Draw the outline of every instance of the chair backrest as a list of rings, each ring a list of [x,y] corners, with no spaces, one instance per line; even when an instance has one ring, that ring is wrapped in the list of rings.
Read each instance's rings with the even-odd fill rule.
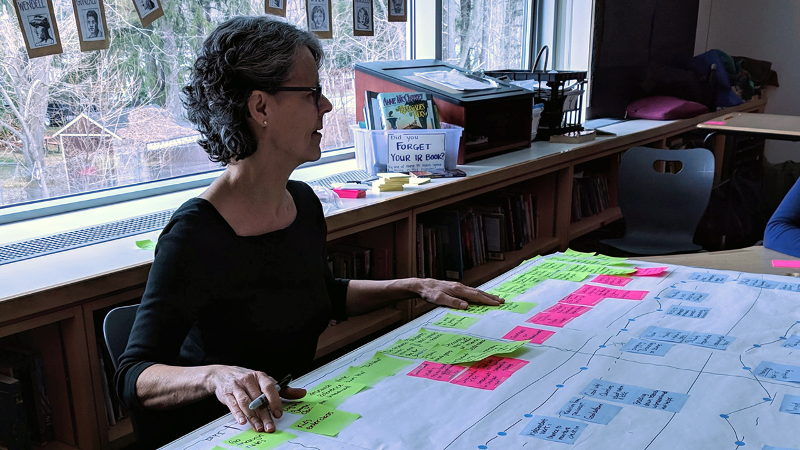
[[[109,311],[104,320],[103,325],[103,331],[105,342],[113,363],[114,369],[118,370],[119,359],[126,348],[131,330],[134,322],[139,305],[132,305],[115,308]]]
[[[658,241],[668,246],[672,243],[691,243],[698,224],[707,207],[712,189],[714,174],[714,156],[709,150],[702,148],[679,150],[671,150],[635,147],[630,149],[623,155],[619,170],[619,180],[618,201],[626,222],[627,235],[625,239]],[[657,172],[653,165],[658,161],[680,161],[682,167],[677,173]]]

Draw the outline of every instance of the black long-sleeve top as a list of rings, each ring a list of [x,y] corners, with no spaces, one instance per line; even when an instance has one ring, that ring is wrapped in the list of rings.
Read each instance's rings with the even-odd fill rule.
[[[303,183],[291,181],[286,185],[296,204],[297,218],[288,228],[253,237],[239,237],[210,202],[197,198],[189,200],[176,211],[159,238],[147,285],[127,346],[115,375],[116,393],[133,412],[134,423],[144,448],[164,444],[226,413],[228,409],[213,396],[195,404],[172,410],[144,410],[136,394],[136,380],[147,367],[158,363],[176,366],[233,365],[262,371],[278,380],[288,373],[298,376],[306,372],[315,352],[318,339],[331,319],[345,319],[345,300],[348,280],[334,279],[326,262],[326,224],[320,203],[312,189]]]

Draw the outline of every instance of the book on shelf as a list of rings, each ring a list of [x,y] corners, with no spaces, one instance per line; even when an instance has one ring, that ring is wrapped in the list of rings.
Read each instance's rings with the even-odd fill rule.
[[[608,187],[607,179],[603,176],[595,176],[581,175],[573,178],[572,204],[572,222],[578,221],[584,218],[590,217],[600,213],[609,208]]]
[[[0,374],[0,448],[8,450],[30,450],[30,439],[27,427],[27,415],[23,398],[22,389],[20,381],[14,378]]]
[[[372,262],[372,249],[365,247],[340,243],[334,243],[328,246],[328,259],[333,275],[338,278],[357,279],[373,279]]]
[[[0,374],[19,380],[24,405],[26,411],[27,425],[30,441],[35,444],[41,446],[46,444],[54,439],[54,429],[52,419],[52,410],[46,390],[46,376],[43,357],[33,352],[25,349],[2,347],[0,351]]]
[[[378,100],[380,105],[382,122],[385,130],[418,129],[433,129],[440,128],[437,124],[436,112],[434,108],[433,95],[420,92],[391,92],[391,93],[378,93]]]

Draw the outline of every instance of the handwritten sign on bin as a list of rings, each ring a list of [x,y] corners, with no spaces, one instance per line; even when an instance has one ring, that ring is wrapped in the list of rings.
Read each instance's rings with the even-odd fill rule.
[[[421,133],[417,134],[407,133],[388,133],[388,164],[387,171],[392,172],[405,172],[423,170],[432,172],[437,171],[443,171],[445,167],[445,133]]]

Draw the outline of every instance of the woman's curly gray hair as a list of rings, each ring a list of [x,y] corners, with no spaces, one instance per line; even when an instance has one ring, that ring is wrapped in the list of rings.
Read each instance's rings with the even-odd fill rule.
[[[231,19],[218,26],[204,41],[190,75],[190,83],[183,88],[184,97],[183,101],[189,119],[202,135],[198,143],[209,155],[210,161],[219,162],[224,166],[233,161],[240,161],[256,152],[257,141],[247,124],[249,113],[247,102],[254,89],[272,93],[286,81],[295,63],[299,49],[305,46],[311,51],[318,68],[324,55],[318,39],[312,34],[281,21],[264,16],[250,16]]]

